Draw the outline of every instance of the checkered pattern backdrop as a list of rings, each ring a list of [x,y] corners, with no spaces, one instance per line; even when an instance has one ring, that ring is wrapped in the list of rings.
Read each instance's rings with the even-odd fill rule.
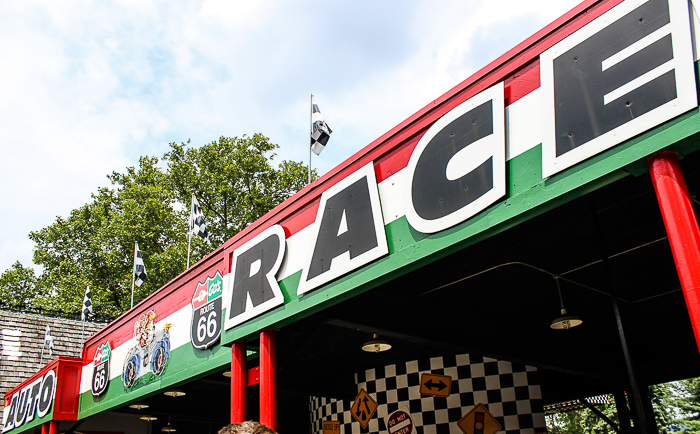
[[[412,361],[370,370],[356,374],[356,383],[359,391],[364,388],[379,405],[366,430],[350,414],[352,402],[320,397],[310,397],[310,411],[313,434],[322,434],[322,422],[327,419],[340,421],[340,434],[354,434],[387,432],[384,418],[399,408],[409,411],[416,428],[416,434],[463,434],[457,423],[476,403],[484,404],[501,425],[505,434],[530,434],[546,432],[545,420],[542,405],[540,388],[536,378],[536,368],[529,366],[472,355],[465,354]],[[447,398],[420,396],[420,377],[423,372],[452,376],[451,394]]]

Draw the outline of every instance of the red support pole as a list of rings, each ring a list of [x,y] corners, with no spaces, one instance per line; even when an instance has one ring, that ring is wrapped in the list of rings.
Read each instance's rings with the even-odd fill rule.
[[[41,434],[49,434],[49,427],[50,423],[48,422],[46,422],[41,425]]]
[[[51,420],[49,423],[49,434],[59,434],[59,422],[55,420]]]
[[[247,415],[247,381],[246,358],[247,346],[245,341],[237,341],[232,344],[231,358],[231,424],[245,422]]]
[[[677,156],[676,152],[662,152],[651,157],[647,162],[655,189],[678,274],[698,347],[700,350],[700,297],[698,293],[700,286],[700,230],[692,203]]]
[[[275,348],[276,342],[276,335],[274,330],[265,329],[260,332],[260,420],[261,423],[270,427],[273,431],[277,431],[277,400],[276,377],[276,352]]]

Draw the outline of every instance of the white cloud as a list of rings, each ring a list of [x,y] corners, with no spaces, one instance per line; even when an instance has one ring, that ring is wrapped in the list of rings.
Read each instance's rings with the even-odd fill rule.
[[[31,266],[31,245],[26,236],[90,200],[90,193],[107,184],[105,174],[136,164],[140,154],[162,156],[169,142],[191,141],[195,146],[221,137],[263,132],[281,146],[279,158],[308,161],[309,96],[312,91],[334,133],[327,150],[312,162],[323,174],[573,6],[575,1],[552,0],[536,4],[509,0],[494,2],[461,1],[351,2],[286,2],[282,1],[238,2],[215,0],[179,3],[137,0],[113,2],[69,1],[4,2],[0,4],[0,158],[1,214],[13,224],[0,224],[0,272],[17,260]]]

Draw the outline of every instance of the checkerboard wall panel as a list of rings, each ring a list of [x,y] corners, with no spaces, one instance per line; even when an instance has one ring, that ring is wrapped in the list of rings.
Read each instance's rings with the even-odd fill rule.
[[[466,354],[420,360],[416,360],[357,373],[355,380],[358,390],[364,389],[379,405],[366,430],[351,415],[352,402],[322,397],[310,397],[310,414],[313,434],[322,434],[322,421],[327,420],[340,421],[340,434],[387,433],[384,418],[400,408],[406,410],[411,414],[417,434],[463,434],[457,423],[476,403],[483,403],[502,426],[501,434],[533,434],[546,432],[540,388],[536,378],[537,372],[535,367]],[[424,373],[452,376],[451,393],[447,398],[420,395],[420,376]]]

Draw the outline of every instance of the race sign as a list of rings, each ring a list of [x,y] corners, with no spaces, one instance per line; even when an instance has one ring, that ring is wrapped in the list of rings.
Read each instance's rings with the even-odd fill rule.
[[[97,347],[94,358],[94,366],[91,390],[93,396],[97,397],[103,395],[106,391],[109,384],[110,375],[109,372],[109,364],[111,353],[111,346],[109,340],[108,341]]]
[[[215,276],[207,278],[205,283],[199,282],[192,298],[192,305],[193,311],[191,329],[191,340],[192,344],[196,349],[205,350],[213,345],[219,340],[221,332],[221,324],[223,281],[221,273],[217,271]]]

